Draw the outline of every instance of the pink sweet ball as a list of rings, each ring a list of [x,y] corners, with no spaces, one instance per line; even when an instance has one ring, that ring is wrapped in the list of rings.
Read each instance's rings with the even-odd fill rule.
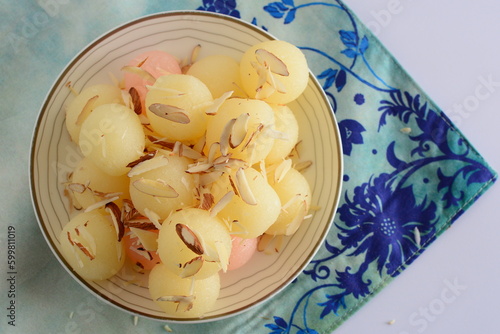
[[[257,250],[258,238],[247,239],[243,239],[239,237],[232,236],[232,245],[231,254],[229,260],[228,270],[234,270],[241,267],[246,264]]]
[[[170,54],[166,52],[157,50],[148,51],[137,56],[128,63],[128,66],[136,66],[143,62],[141,68],[150,73],[155,78],[165,75],[172,74],[181,74],[182,72],[178,60]],[[144,110],[144,103],[147,92],[146,85],[153,85],[153,82],[148,82],[136,74],[128,72],[124,72],[124,77],[125,87],[127,91],[133,86],[138,91],[141,101],[143,112]]]

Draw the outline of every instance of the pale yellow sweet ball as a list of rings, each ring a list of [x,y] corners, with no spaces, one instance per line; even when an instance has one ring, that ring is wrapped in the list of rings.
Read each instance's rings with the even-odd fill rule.
[[[222,221],[216,217],[212,217],[208,211],[196,208],[187,208],[174,213],[163,222],[160,231],[158,239],[158,253],[163,264],[173,273],[178,276],[189,276],[198,279],[206,278],[218,272],[227,268],[228,263],[231,250],[231,238],[228,230]],[[197,239],[196,244],[202,247],[202,251],[196,252],[186,245],[185,241],[179,236],[179,232],[187,235],[191,241],[193,237],[188,235],[190,230],[195,234]],[[186,264],[198,256],[202,257],[201,267],[198,267],[198,271],[194,271],[189,274],[186,268]],[[188,230],[181,232],[178,230],[182,224],[187,226]]]
[[[221,138],[226,126],[232,119],[236,119],[245,114],[249,115],[246,125],[246,133],[244,138],[237,146],[228,148],[228,152],[232,158],[244,160],[251,165],[264,159],[272,148],[275,139],[267,132],[274,127],[274,113],[271,107],[265,102],[258,100],[238,98],[232,98],[225,101],[218,110],[216,115],[210,116],[207,128],[206,139],[205,152],[208,153],[209,149],[213,143],[227,141]]]
[[[266,164],[273,164],[278,163],[287,157],[295,146],[297,144],[299,132],[299,126],[296,118],[292,110],[287,105],[277,105],[273,104],[272,106],[275,118],[275,126],[274,128],[277,132],[277,138],[275,138],[273,146],[265,160]]]
[[[152,127],[157,133],[171,140],[193,143],[203,135],[206,129],[207,116],[205,110],[209,107],[212,100],[212,95],[206,85],[200,80],[192,75],[182,74],[170,74],[158,78],[152,87],[150,87],[146,97],[146,112]],[[182,113],[185,115],[178,119],[172,120],[159,116],[150,110],[154,104],[160,104],[174,107],[181,110],[173,109],[173,113]]]
[[[123,100],[121,90],[116,86],[104,84],[98,84],[96,85],[90,86],[82,90],[69,104],[66,110],[66,127],[70,135],[73,142],[78,143],[81,126],[92,110],[99,106],[104,104],[115,103],[123,104]]]
[[[240,70],[242,83],[245,90],[249,97],[254,98],[259,98],[271,103],[284,104],[288,103],[294,100],[303,93],[308,83],[309,71],[306,59],[302,51],[292,44],[284,41],[274,40],[259,43],[249,48],[244,54],[240,63]],[[261,70],[256,69],[257,65],[265,72],[267,66],[273,74],[273,78],[267,76],[267,83],[260,87],[259,79]],[[272,79],[279,81],[283,88],[281,88],[279,84],[271,85]]]
[[[153,301],[170,317],[179,318],[199,318],[213,309],[220,292],[220,278],[218,274],[215,274],[206,278],[193,281],[189,278],[181,278],[173,273],[163,264],[159,262],[151,271],[149,275],[149,291]],[[178,297],[184,297],[180,303]]]
[[[127,175],[113,176],[107,174],[98,167],[88,158],[83,158],[74,170],[71,177],[71,182],[74,183],[87,186],[83,192],[73,191],[74,197],[75,199],[81,206],[84,209],[95,203],[103,200],[106,194],[114,193],[118,193],[119,199],[116,203],[120,205],[122,199],[126,199],[130,198],[129,191],[129,179]]]
[[[132,110],[125,106],[118,104],[106,104],[98,107],[89,115],[82,125],[79,138],[79,146],[84,156],[88,157],[91,161],[109,175],[118,176],[127,173],[130,168],[126,165],[142,156],[145,145],[145,137],[142,125],[137,115]]]
[[[233,96],[243,96],[240,74],[239,62],[227,55],[211,55],[197,61],[191,66],[187,72],[187,74],[195,76],[207,85],[212,94],[213,98],[217,98],[229,91],[233,91]]]
[[[160,159],[169,161],[165,165],[131,177],[129,189],[130,195],[135,208],[143,215],[148,216],[148,210],[153,212],[159,216],[162,220],[168,217],[172,211],[191,206],[195,204],[194,191],[195,185],[194,180],[194,176],[185,172],[191,162],[188,158],[177,156],[179,155],[165,156],[158,153],[154,158],[141,163],[142,166],[153,165]],[[164,196],[162,192],[168,192]]]
[[[290,235],[296,232],[302,223],[309,210],[311,201],[311,190],[309,184],[304,176],[300,172],[291,167],[282,178],[276,177],[274,173],[269,173],[269,182],[271,186],[276,192],[279,197],[281,203],[282,209],[276,221],[266,230],[266,234],[277,235]]]
[[[231,200],[217,215],[222,219],[231,222],[231,232],[242,238],[254,238],[259,236],[265,232],[276,220],[280,213],[281,206],[279,198],[276,192],[268,183],[261,173],[252,168],[246,168],[244,172],[249,188],[255,199],[255,204],[249,204],[249,202],[238,195],[234,195]],[[217,203],[224,195],[233,190],[227,173],[212,185],[212,192]],[[234,183],[237,177],[233,174],[231,177]]]
[[[81,213],[71,219],[64,227],[59,236],[59,240],[61,245],[61,252],[67,262],[75,272],[85,279],[92,280],[103,280],[109,278],[117,273],[121,268],[125,259],[125,251],[122,241],[118,242],[116,230],[109,215],[104,214],[102,210],[95,210],[85,213]]]

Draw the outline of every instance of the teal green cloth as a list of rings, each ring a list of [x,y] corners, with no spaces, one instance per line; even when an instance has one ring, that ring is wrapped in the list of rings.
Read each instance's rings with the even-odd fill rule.
[[[345,163],[344,185],[338,212],[326,241],[313,261],[292,285],[268,302],[243,314],[221,321],[198,325],[168,324],[174,333],[330,333],[393,279],[466,210],[496,179],[496,174],[448,119],[380,43],[340,1],[321,2],[284,0],[224,1],[220,0],[158,1],[75,1],[67,0],[11,1],[1,0],[0,39],[2,43],[0,57],[2,97],[0,131],[1,163],[0,260],[8,259],[8,242],[15,239],[15,268],[15,284],[13,288],[3,261],[0,281],[2,314],[0,333],[165,333],[164,323],[141,318],[135,327],[132,316],[104,303],[86,291],[68,275],[48,248],[37,224],[30,200],[28,172],[31,135],[41,105],[52,84],[68,62],[91,41],[116,26],[145,15],[169,10],[192,9],[215,11],[241,18],[301,47],[334,108],[342,137]],[[11,300],[15,301],[15,327],[8,324],[10,310],[6,310]],[[10,289],[16,296],[7,296]]]

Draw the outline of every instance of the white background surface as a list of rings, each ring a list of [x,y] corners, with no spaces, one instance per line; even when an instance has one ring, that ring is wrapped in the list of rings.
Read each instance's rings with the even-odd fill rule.
[[[447,114],[496,171],[500,170],[500,0],[459,1],[445,0],[343,0],[347,5],[366,23],[423,89]],[[498,181],[447,231],[440,237],[406,270],[338,329],[335,334],[371,333],[394,334],[500,333],[500,220],[498,216],[500,204],[500,185]],[[489,87],[483,82],[492,82]]]

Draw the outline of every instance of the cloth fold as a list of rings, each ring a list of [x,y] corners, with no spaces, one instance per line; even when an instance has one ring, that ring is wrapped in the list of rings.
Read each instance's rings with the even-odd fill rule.
[[[255,1],[203,0],[152,2],[141,0],[126,3],[115,0],[104,2],[93,0],[83,3],[67,0],[41,0],[34,2],[24,0],[16,2],[2,1],[0,29],[3,43],[0,55],[2,95],[3,100],[0,144],[2,148],[1,174],[2,230],[0,243],[6,246],[9,226],[15,229],[16,282],[15,287],[15,328],[2,319],[0,326],[1,333],[134,333],[138,332],[165,333],[164,323],[141,318],[136,325],[132,315],[116,309],[92,296],[68,275],[49,250],[37,225],[29,197],[28,170],[31,133],[43,99],[61,70],[85,45],[114,27],[141,16],[169,10],[202,10],[218,12],[246,20],[301,48],[306,56],[312,71],[320,81],[334,109],[341,132],[345,166],[341,201],[328,237],[314,259],[294,282],[271,300],[238,316],[210,323],[196,325],[168,324],[173,333],[330,333],[406,268],[482,194],[493,184],[497,176],[471,144],[374,36],[341,1],[259,0]],[[9,291],[8,282],[2,276],[1,291]],[[4,293],[1,305],[9,303]]]

